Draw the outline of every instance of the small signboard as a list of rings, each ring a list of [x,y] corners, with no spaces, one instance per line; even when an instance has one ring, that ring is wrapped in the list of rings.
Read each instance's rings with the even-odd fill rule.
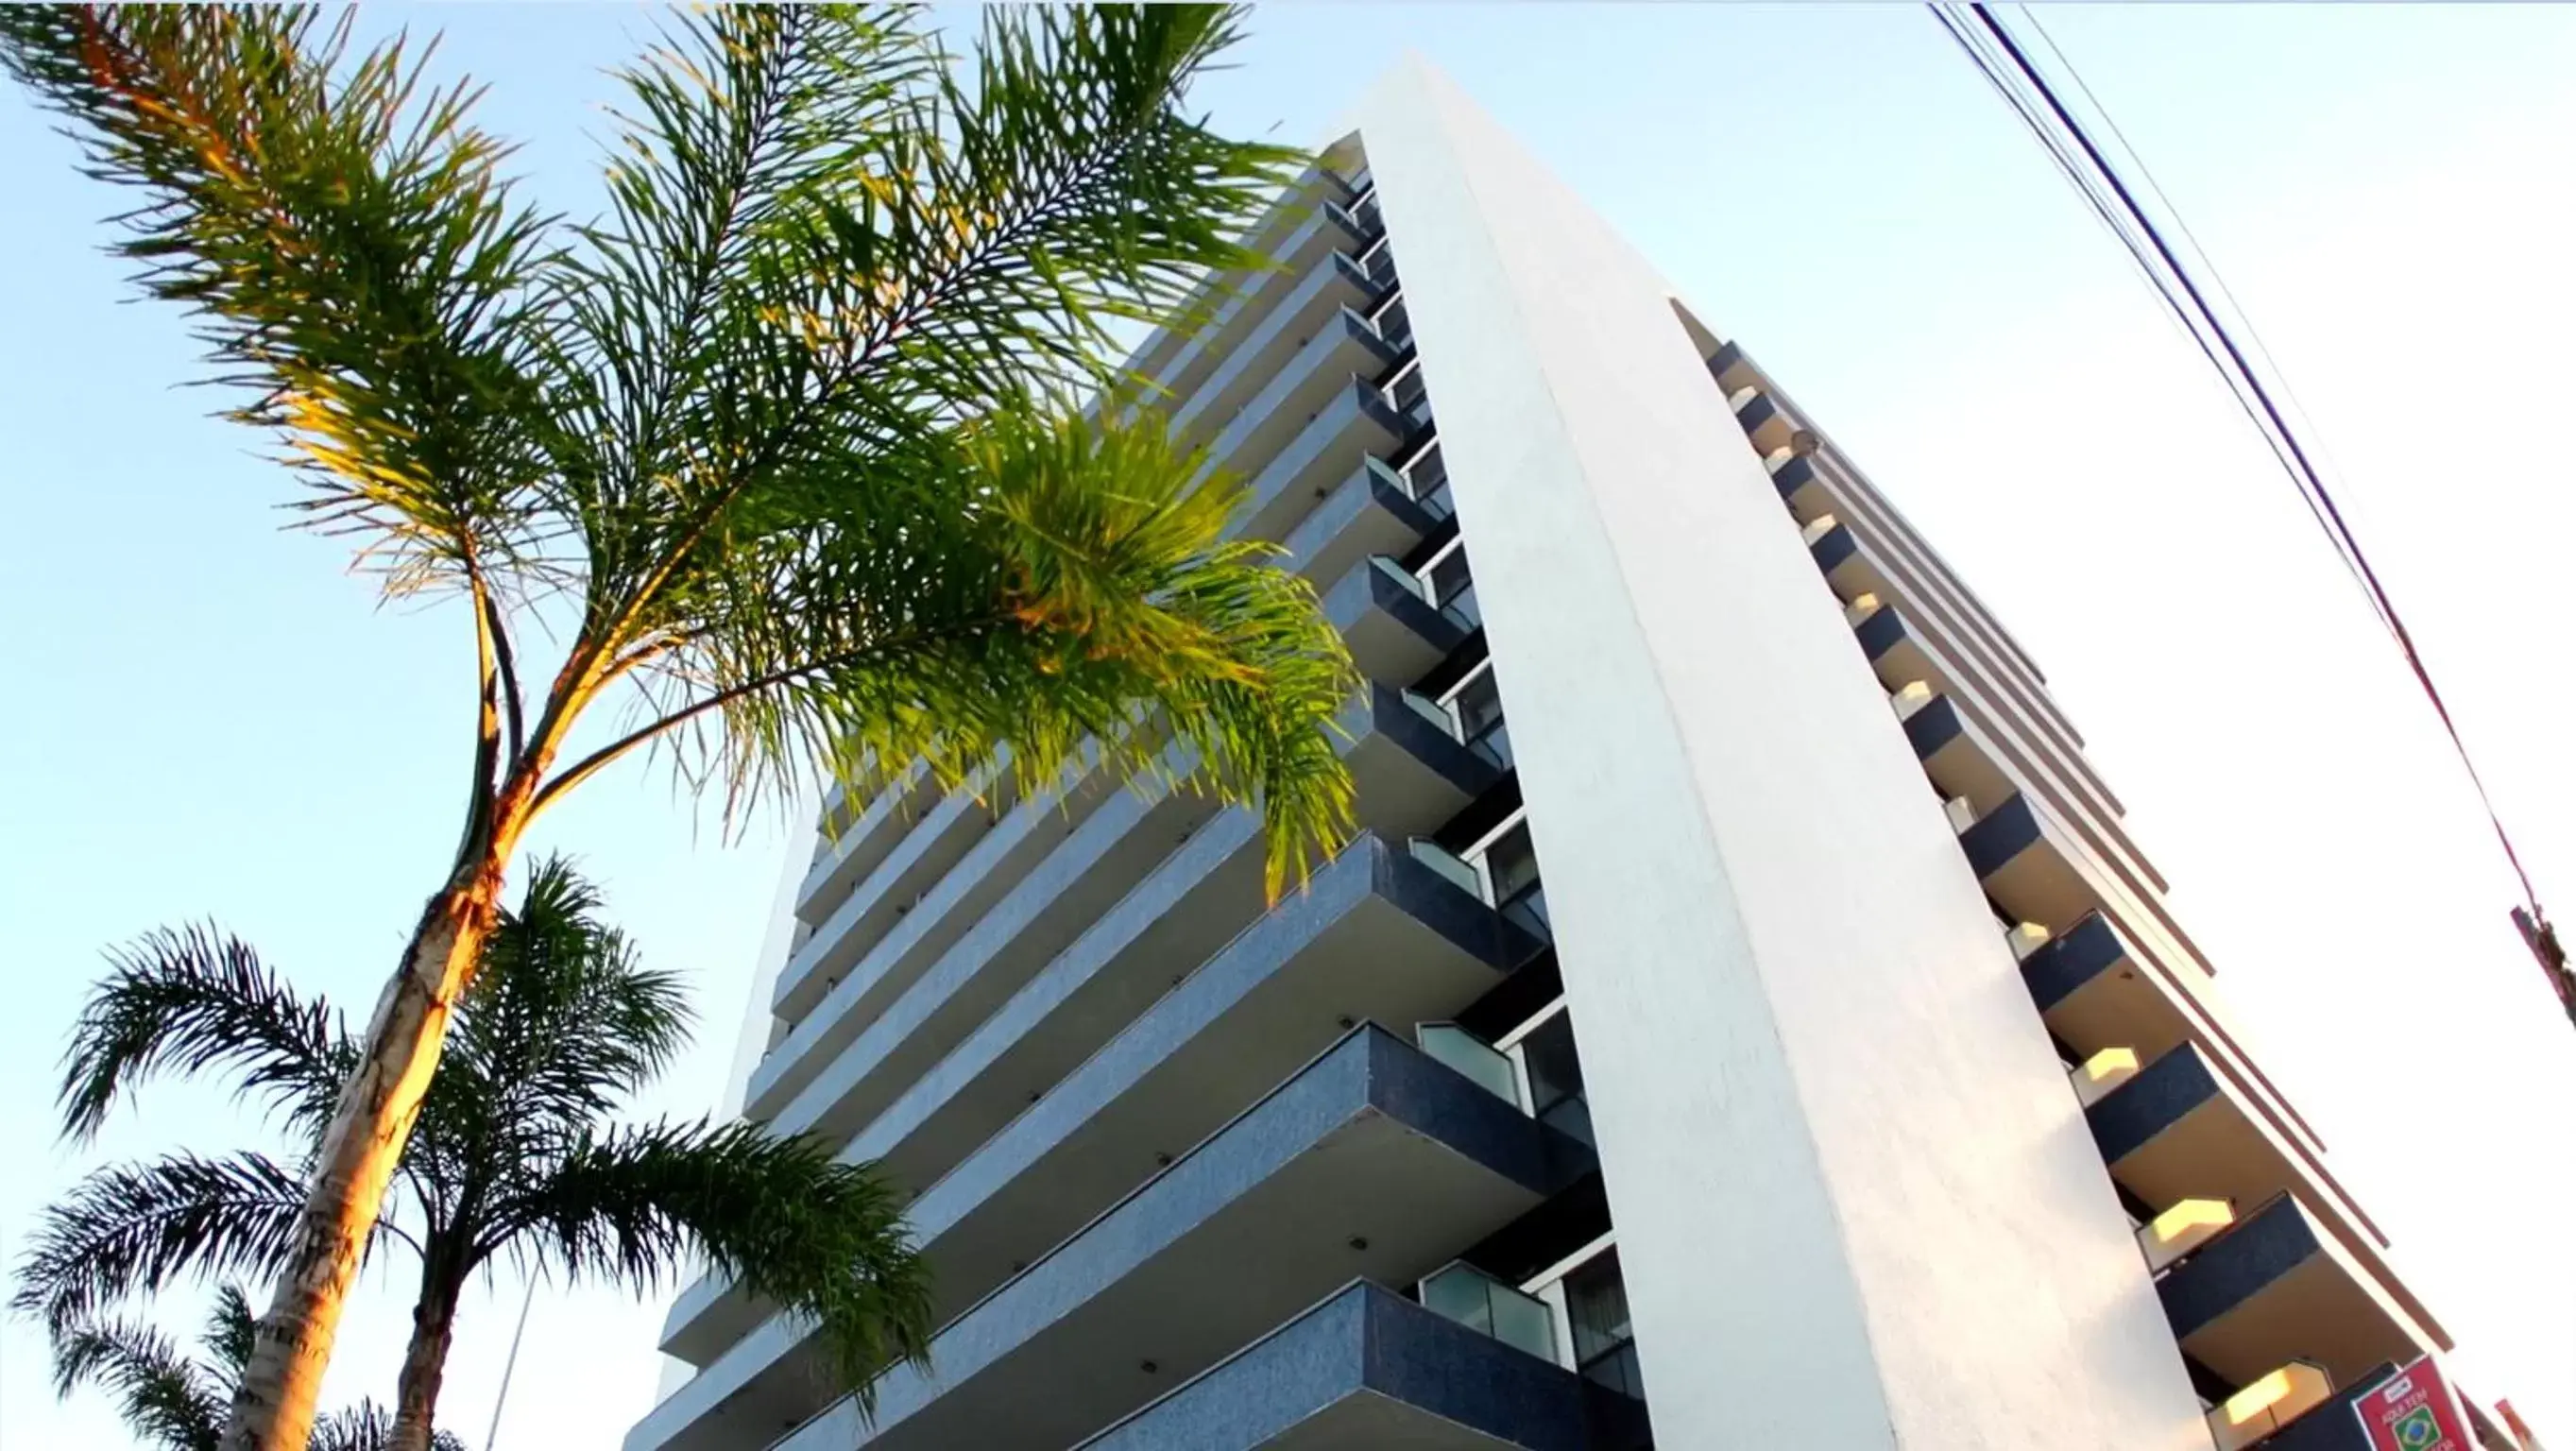
[[[2353,1402],[2374,1451],[2477,1451],[2458,1404],[2435,1362],[2429,1356],[2420,1358]]]

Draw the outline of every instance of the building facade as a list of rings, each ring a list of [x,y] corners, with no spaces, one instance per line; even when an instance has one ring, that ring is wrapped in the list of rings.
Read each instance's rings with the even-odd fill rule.
[[[867,801],[829,801],[779,945],[741,1111],[887,1166],[938,1277],[933,1364],[880,1377],[872,1416],[824,1379],[809,1328],[711,1277],[682,1291],[661,1347],[689,1370],[626,1439],[628,1451],[1358,1448],[1972,1448],[2323,1451],[2364,1446],[2346,1401],[2446,1340],[2323,1161],[2322,1144],[2235,1043],[2202,962],[2035,664],[1746,351],[1692,315],[1637,255],[1434,73],[1406,67],[1367,96],[1353,129],[1253,233],[1274,269],[1230,280],[1205,326],[1148,340],[1132,365],[1159,386],[1173,428],[1253,484],[1240,525],[1310,580],[1370,682],[1342,719],[1363,833],[1302,892],[1266,907],[1250,815],[1086,778],[1022,800],[1000,779],[945,796],[908,775]]]

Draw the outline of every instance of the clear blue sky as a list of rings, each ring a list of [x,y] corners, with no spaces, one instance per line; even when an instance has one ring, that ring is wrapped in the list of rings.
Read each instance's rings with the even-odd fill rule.
[[[2558,1441],[2576,1440],[2576,1238],[2566,1234],[2576,1045],[2502,921],[2512,895],[2437,736],[2279,477],[2112,247],[1927,18],[1910,8],[1274,7],[1206,98],[1227,125],[1313,143],[1365,82],[1408,47],[1448,70],[1666,270],[1700,315],[1744,340],[1921,524],[2049,669],[2255,1039],[2454,1331],[2482,1395],[2511,1394]],[[9,830],[0,835],[0,948],[18,990],[0,1032],[0,1249],[12,1257],[37,1206],[102,1156],[241,1143],[257,1129],[212,1095],[163,1092],[84,1153],[54,1145],[46,1112],[57,1053],[100,946],[155,925],[213,914],[312,987],[363,1009],[453,840],[468,730],[464,623],[444,610],[379,609],[335,543],[281,530],[285,482],[248,435],[213,421],[177,317],[126,297],[95,220],[113,205],[14,95],[0,108],[0,600],[11,634]],[[2565,261],[2576,212],[2576,12],[2554,7],[2046,10],[2048,24],[2176,197],[2281,356],[2340,466],[2347,502],[2453,694],[2547,893],[2576,919],[2576,777],[2567,764],[2561,634],[2576,296]],[[690,971],[709,1030],[652,1108],[695,1113],[715,1104],[784,852],[803,852],[802,825],[757,821],[737,844],[646,770],[601,780],[542,839],[581,855],[654,962]],[[554,206],[587,211],[602,73],[650,24],[635,7],[477,7],[374,14],[447,34],[444,63],[491,82],[486,123],[526,140],[525,172]],[[659,1305],[549,1292],[539,1303],[501,1446],[611,1448],[652,1397]],[[118,1445],[99,1400],[53,1401],[35,1334],[0,1330],[0,1446]],[[479,1447],[518,1295],[511,1279],[469,1303],[443,1410]],[[402,1300],[377,1278],[353,1322],[332,1395],[389,1393]]]

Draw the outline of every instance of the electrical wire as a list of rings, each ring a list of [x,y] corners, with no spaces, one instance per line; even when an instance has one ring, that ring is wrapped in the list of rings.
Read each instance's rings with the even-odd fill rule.
[[[2285,472],[2399,651],[2442,726],[2521,890],[2526,907],[2513,915],[2571,1017],[2576,1019],[2576,990],[2531,880],[2472,755],[2406,624],[2303,442],[2263,378],[2270,373],[2302,417],[2282,371],[2181,215],[2055,41],[2025,8],[2022,13],[2131,162],[2191,249],[2264,364],[2258,371],[2159,225],[2030,56],[1984,3],[1946,4],[1935,2],[1926,8],[2045,149],[2056,166],[2128,253],[2168,309],[2217,372]],[[1973,28],[1958,17],[1961,10],[1974,19]]]
[[[2138,277],[2155,293],[2167,313],[2218,374],[2283,468],[2294,471],[2297,465],[2232,378],[2215,342],[2198,322],[2194,310],[2175,294],[2174,286],[2134,227],[2125,224],[2117,199],[2106,193],[2048,120],[2005,76],[2005,60],[1979,32],[1962,27],[1938,3],[1929,7],[1938,22],[2013,110],[2108,232],[2128,251],[2136,265]],[[2332,537],[2333,529],[2304,488],[2299,495],[2313,518]]]
[[[2164,214],[2169,217],[2211,285],[2245,335],[2252,352],[2278,385],[2292,412],[2304,422],[2312,421],[2255,325],[2251,315],[2236,298],[2206,248],[2201,245],[2178,206],[2174,204],[2109,111],[2096,96],[2035,13],[2026,5],[2015,5],[2021,17],[2041,39],[2058,66],[2074,84],[2092,114],[2099,119]],[[2300,490],[2303,502],[2345,561],[2347,570],[2359,577],[2341,536],[2332,528],[2304,486]],[[2284,467],[2296,471],[2292,461],[2262,426],[2260,416],[2249,414]],[[2388,623],[2377,597],[2365,588],[2363,593],[2385,628]],[[2331,451],[2320,442],[2315,452],[2328,463],[2328,472],[2335,472]],[[2205,344],[2202,350],[2215,368],[2221,365]],[[2247,402],[2239,391],[2240,407]]]

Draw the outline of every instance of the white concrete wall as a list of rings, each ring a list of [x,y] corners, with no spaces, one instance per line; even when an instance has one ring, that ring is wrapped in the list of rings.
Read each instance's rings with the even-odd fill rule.
[[[1408,66],[1378,85],[1356,114],[1387,215],[1489,630],[1583,1054],[1660,1447],[2206,1449],[2196,1403],[2114,1195],[2006,948],[1910,749],[1768,479],[1701,366],[1654,272],[1435,73]]]

